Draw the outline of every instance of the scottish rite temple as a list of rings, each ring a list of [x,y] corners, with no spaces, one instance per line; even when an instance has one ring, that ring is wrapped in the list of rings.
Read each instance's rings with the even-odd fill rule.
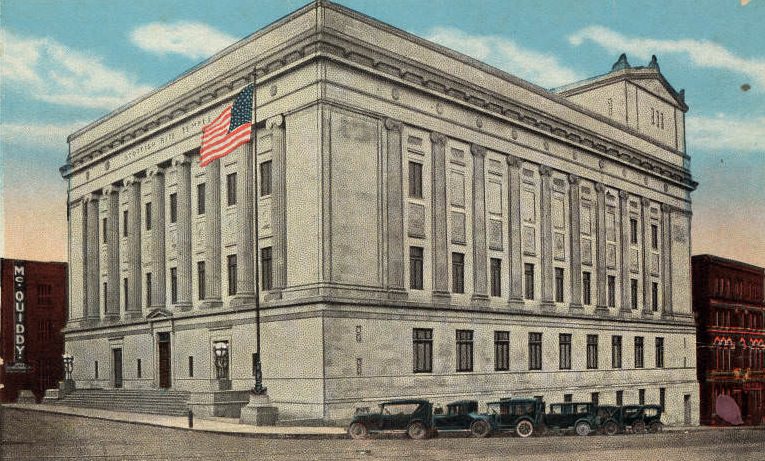
[[[224,343],[228,353],[227,374],[233,389],[249,389],[254,379],[256,279],[260,284],[263,382],[283,419],[349,419],[355,408],[394,398],[421,397],[442,403],[465,397],[486,401],[509,396],[542,396],[547,401],[664,404],[667,422],[698,424],[698,391],[690,283],[691,173],[685,146],[684,97],[663,78],[656,60],[633,67],[623,54],[607,73],[551,91],[341,6],[321,0],[304,7],[231,46],[158,89],[71,134],[63,175],[69,182],[70,312],[64,338],[78,388],[208,390],[216,377],[215,348]],[[256,101],[253,141],[205,167],[198,166],[201,131],[255,79]]]

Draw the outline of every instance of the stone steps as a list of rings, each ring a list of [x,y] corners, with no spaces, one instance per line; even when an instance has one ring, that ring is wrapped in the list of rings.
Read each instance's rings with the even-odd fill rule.
[[[188,408],[189,392],[149,389],[142,390],[136,389],[79,389],[54,403],[60,405],[116,411],[156,414],[171,416],[187,416]]]

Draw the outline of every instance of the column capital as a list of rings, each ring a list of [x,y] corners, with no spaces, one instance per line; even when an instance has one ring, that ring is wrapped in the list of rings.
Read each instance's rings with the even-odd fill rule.
[[[662,212],[667,213],[669,213],[673,211],[673,207],[670,205],[662,202],[661,207]]]
[[[594,187],[597,193],[602,193],[605,191],[605,187],[603,183],[597,182]]]
[[[140,178],[136,175],[132,175],[122,180],[123,186],[125,188],[127,188],[135,184],[140,184]]]
[[[397,131],[401,132],[403,127],[403,123],[401,121],[390,118],[386,118],[384,122],[385,128],[392,131]]]
[[[181,165],[186,164],[190,164],[191,160],[190,157],[184,154],[181,154],[174,157],[173,158],[171,162],[172,166],[177,168]]]
[[[646,208],[650,206],[650,202],[651,203],[649,199],[645,197],[641,197],[641,205]]]
[[[111,184],[104,187],[101,192],[101,198],[104,199],[108,198],[111,194],[113,194],[118,193],[119,189],[118,187],[112,184]]]
[[[506,158],[506,164],[514,168],[520,168],[521,164],[521,160],[517,157],[512,155],[507,155]]]
[[[622,190],[621,189],[618,193],[619,197],[621,201],[625,201],[628,199],[629,195],[626,191]]]
[[[486,148],[477,144],[471,144],[470,151],[471,149],[471,154],[475,157],[482,159],[485,157],[486,152]]]
[[[577,175],[573,174],[569,174],[568,177],[568,181],[571,185],[575,185],[579,184],[580,180],[580,179]]]
[[[97,202],[99,198],[100,194],[96,192],[92,192],[92,193],[85,194],[81,199],[84,204],[87,204],[91,202]]]
[[[284,118],[282,114],[278,114],[267,119],[265,124],[267,129],[272,129],[283,126],[284,124]]]
[[[431,142],[435,145],[438,145],[445,146],[446,142],[446,136],[443,134],[436,132],[431,132],[430,135]]]
[[[155,176],[164,175],[164,169],[160,167],[157,165],[151,167],[146,170],[146,177],[148,178],[152,178]]]
[[[547,177],[551,176],[552,172],[551,168],[545,165],[539,165],[539,172],[542,177]]]

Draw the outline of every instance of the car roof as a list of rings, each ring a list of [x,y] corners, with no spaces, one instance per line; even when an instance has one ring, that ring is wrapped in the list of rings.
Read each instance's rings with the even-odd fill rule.
[[[454,405],[471,404],[477,404],[477,401],[475,400],[459,400],[457,401],[451,402],[446,405],[449,406]]]
[[[531,398],[512,398],[508,399],[504,399],[497,401],[489,402],[486,404],[500,404],[504,403],[508,404],[513,403],[536,403],[538,400]]]
[[[394,400],[382,402],[380,402],[380,405],[399,404],[426,404],[430,402],[428,400],[420,399],[400,399],[398,400]]]
[[[581,405],[583,404],[592,405],[592,402],[559,402],[557,403],[552,403],[549,405]]]

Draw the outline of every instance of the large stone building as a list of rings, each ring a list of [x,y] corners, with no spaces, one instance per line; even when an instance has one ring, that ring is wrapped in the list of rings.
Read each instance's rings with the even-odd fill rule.
[[[63,175],[70,180],[71,313],[66,335],[67,351],[74,355],[77,386],[113,387],[116,350],[123,370],[121,385],[132,388],[208,389],[213,375],[213,343],[228,342],[233,389],[245,389],[253,384],[255,262],[262,273],[263,379],[283,418],[343,419],[357,407],[396,397],[425,397],[441,402],[469,395],[483,401],[509,395],[542,395],[548,402],[566,399],[665,404],[668,422],[698,423],[698,392],[690,284],[691,178],[685,144],[683,95],[669,86],[655,61],[645,67],[631,67],[623,56],[608,74],[551,91],[338,5],[319,0],[231,46],[161,88],[72,134]],[[249,145],[205,169],[198,166],[199,133],[252,78],[257,75],[257,156]]]

